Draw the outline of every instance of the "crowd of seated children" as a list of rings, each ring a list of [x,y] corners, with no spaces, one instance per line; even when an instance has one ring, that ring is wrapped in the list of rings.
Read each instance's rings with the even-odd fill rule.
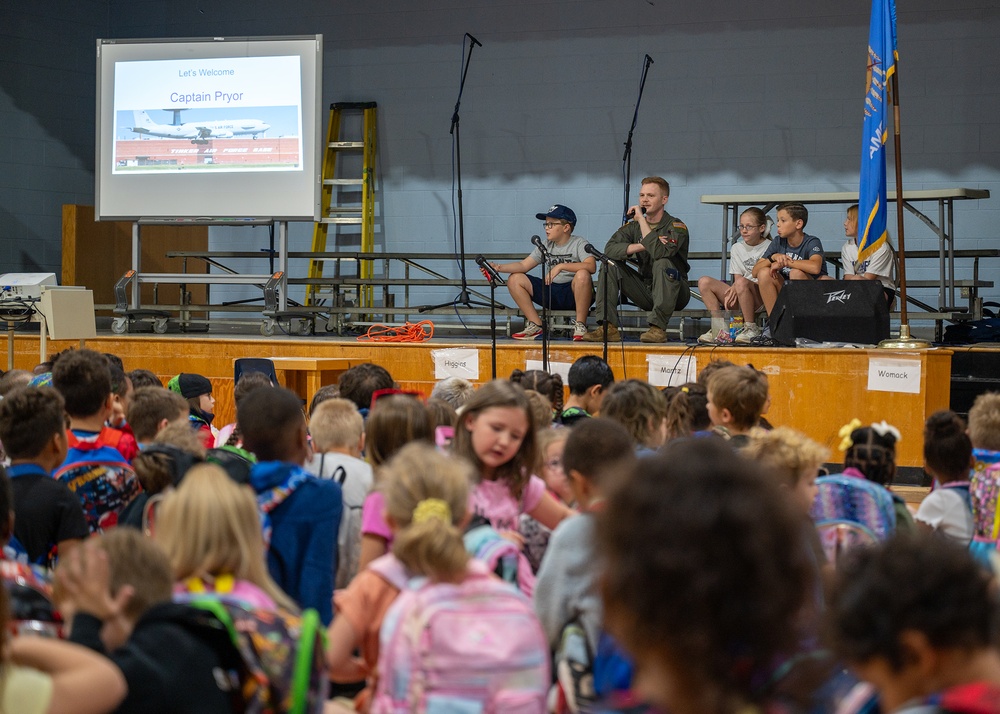
[[[607,362],[595,355],[586,355],[574,361],[568,372],[569,396],[555,421],[564,426],[573,426],[577,421],[600,414],[603,397],[610,385],[614,383],[614,374]]]
[[[332,598],[337,567],[337,541],[342,509],[341,487],[335,481],[316,478],[303,467],[309,456],[305,418],[299,397],[289,390],[276,387],[256,390],[246,396],[237,409],[237,419],[242,432],[245,447],[256,456],[257,462],[250,471],[250,482],[256,494],[262,521],[269,573],[282,590],[301,606],[315,609],[326,625],[332,619]]]
[[[89,535],[89,528],[79,499],[64,483],[51,477],[52,472],[64,461],[68,449],[64,405],[61,395],[52,388],[23,387],[8,394],[0,403],[0,436],[11,462],[7,469],[13,494],[14,524],[10,548],[28,563],[49,566]],[[4,510],[0,517],[7,516]]]
[[[753,277],[757,278],[760,295],[768,316],[772,312],[779,293],[787,281],[817,279],[827,274],[822,245],[819,238],[805,233],[804,229],[808,221],[808,210],[801,203],[788,203],[778,206],[776,228],[778,237],[773,239],[753,269]]]
[[[637,379],[628,379],[623,381],[615,382],[608,390],[602,402],[601,415],[623,425],[632,438],[634,448],[639,455],[648,455],[661,447],[667,439],[667,408],[666,399],[662,392],[645,381]]]
[[[995,583],[988,572],[975,562],[967,550],[953,540],[919,532],[900,534],[878,546],[853,550],[839,567],[827,617],[828,639],[835,651],[868,686],[851,694],[840,711],[923,712],[997,712],[1000,699],[1000,654],[997,649],[998,605]],[[877,703],[872,707],[865,689],[877,692]]]
[[[966,430],[966,423],[952,411],[939,411],[931,415],[926,422],[924,432],[924,471],[934,479],[934,488],[922,501],[914,517],[919,527],[938,532],[964,545],[971,543],[974,533],[974,522],[970,492],[969,477],[973,464],[972,445]]]
[[[213,426],[215,401],[211,381],[202,375],[190,373],[180,373],[171,379],[166,387],[180,394],[189,403],[189,418],[193,426],[197,429],[207,448],[212,448],[215,444],[217,435],[216,430]]]
[[[168,600],[206,593],[265,609],[316,609],[330,630],[327,656],[335,681],[368,683],[355,705],[364,711],[378,683],[379,628],[397,597],[415,575],[457,586],[478,573],[459,535],[475,516],[540,561],[532,602],[554,652],[567,625],[577,621],[594,647],[606,626],[636,661],[636,689],[655,705],[702,714],[738,714],[747,707],[799,709],[829,695],[827,661],[802,652],[815,644],[817,614],[826,601],[820,584],[832,578],[811,523],[804,527],[825,449],[794,430],[752,431],[768,401],[767,379],[753,367],[713,361],[698,377],[708,383],[660,391],[638,379],[615,383],[606,361],[587,355],[569,371],[570,401],[555,411],[544,395],[545,413],[575,426],[552,429],[534,411],[526,387],[548,383],[539,375],[489,382],[473,392],[457,418],[452,448],[433,449],[435,421],[419,398],[404,393],[368,394],[367,426],[356,402],[335,397],[318,403],[311,416],[312,450],[300,399],[285,388],[250,388],[238,399],[236,432],[257,456],[249,490],[212,465],[196,465],[206,454],[183,394],[152,386],[125,393],[127,423],[144,449],[133,459],[143,492],[133,505],[139,522],[122,512],[120,521],[142,526],[145,511],[151,539],[132,529],[115,529],[74,549],[57,536],[42,549],[61,544],[59,588],[72,639],[109,655],[130,687],[120,711],[232,711],[234,654],[200,629],[189,608]],[[0,437],[12,452],[15,491],[35,474],[17,470],[29,463],[41,474],[62,464],[60,441],[93,442],[126,463],[114,446],[114,367],[99,353],[73,349],[54,360],[53,386],[21,388],[0,402]],[[954,413],[934,414],[925,427],[925,463],[938,485],[918,512],[916,522],[967,543],[978,520],[976,490],[964,497],[970,464],[986,500],[1000,488],[1000,398],[984,394],[970,413],[969,438]],[[845,474],[890,487],[898,432],[884,423],[865,428],[856,423],[845,431]],[[392,379],[381,367],[363,365],[346,384],[355,394]],[[958,683],[941,676],[913,694],[925,698]],[[706,427],[698,417],[698,404],[724,437],[691,439]],[[534,551],[528,523],[554,530],[549,540]],[[379,523],[377,549],[362,547],[368,516]],[[852,665],[879,668],[885,663],[840,650]],[[910,513],[896,497],[897,530],[906,532]],[[910,682],[910,670],[889,667],[877,687],[897,675]],[[183,373],[175,381],[198,391],[199,376]],[[14,509],[43,501],[20,495]],[[64,432],[63,401],[75,431]],[[39,525],[42,515],[21,519]]]
[[[703,303],[712,312],[710,329],[698,338],[698,342],[705,344],[726,343],[731,341],[730,330],[722,311],[739,311],[744,321],[744,326],[735,337],[736,343],[749,344],[762,333],[756,324],[756,312],[763,305],[756,278],[753,274],[754,268],[771,243],[767,218],[763,211],[755,206],[744,211],[740,217],[739,228],[741,240],[733,245],[730,251],[729,270],[733,281],[729,284],[709,276],[702,276],[697,283]]]
[[[373,486],[373,467],[361,457],[366,443],[363,419],[354,403],[339,397],[320,402],[310,418],[310,428],[312,436],[313,455],[305,468],[318,477],[335,480],[341,487],[343,506],[338,541],[338,568],[335,587],[344,588],[358,571],[361,553],[362,511],[365,500]]]
[[[707,381],[707,410],[715,431],[728,439],[735,448],[745,446],[749,438],[748,434],[759,422],[768,402],[768,383],[765,375],[748,365],[741,367],[734,366],[721,368],[713,372]]]
[[[374,488],[366,496],[362,511],[361,542],[358,568],[362,569],[389,550],[393,536],[392,531],[383,517],[384,505],[384,495],[378,487],[380,467],[405,445],[414,441],[433,443],[434,435],[429,415],[423,404],[415,396],[406,394],[386,394],[375,399],[368,416],[365,431],[366,456],[373,469]]]

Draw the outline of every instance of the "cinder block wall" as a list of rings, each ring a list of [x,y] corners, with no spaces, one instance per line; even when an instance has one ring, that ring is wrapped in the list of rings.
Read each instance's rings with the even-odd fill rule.
[[[621,222],[623,144],[632,120],[644,54],[652,57],[634,138],[631,180],[633,197],[642,176],[659,173],[672,183],[670,212],[688,222],[694,250],[717,250],[722,240],[721,208],[700,204],[702,194],[856,190],[862,139],[861,122],[869,6],[865,0],[812,4],[782,0],[764,5],[723,0],[696,4],[659,0],[528,2],[524,0],[478,0],[462,3],[421,0],[342,0],[241,3],[182,0],[168,5],[160,2],[52,3],[49,12],[4,9],[18,37],[2,49],[0,169],[0,260],[25,270],[28,256],[58,266],[58,204],[91,199],[93,140],[93,38],[324,33],[324,102],[374,100],[379,103],[379,247],[392,252],[448,250],[454,245],[450,120],[459,89],[463,33],[470,32],[484,44],[474,51],[460,110],[466,252],[529,252],[528,237],[541,230],[533,215],[556,201],[572,206],[581,220],[577,232],[600,246]],[[975,187],[993,190],[995,198],[956,205],[956,247],[998,247],[995,228],[1000,222],[1000,45],[1000,9],[988,0],[942,5],[931,0],[911,0],[899,9],[904,180],[906,188]],[[835,251],[843,241],[841,207],[815,207],[807,229]],[[214,229],[212,245],[219,250],[267,246],[265,230]],[[937,249],[937,239],[917,218],[905,215],[907,249]],[[308,249],[311,225],[291,225],[292,249]],[[925,260],[908,266],[911,279],[935,278],[937,264]],[[719,273],[717,263],[698,263],[691,276]],[[426,291],[428,302],[453,297],[451,288]],[[55,46],[71,50],[73,61],[56,59]],[[997,260],[983,264],[986,275],[999,274]],[[914,291],[934,304],[936,292]],[[261,264],[234,266],[260,273]],[[920,206],[936,220],[937,206]],[[216,297],[239,291],[217,288]]]

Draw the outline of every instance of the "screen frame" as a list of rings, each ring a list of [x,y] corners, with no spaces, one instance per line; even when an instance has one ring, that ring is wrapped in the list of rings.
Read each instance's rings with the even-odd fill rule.
[[[122,39],[97,39],[95,181],[95,220],[165,220],[180,219],[223,223],[253,221],[319,221],[321,196],[320,121],[323,43],[321,34],[292,36]],[[115,140],[115,63],[128,61],[187,60],[279,56],[299,56],[300,60],[301,102],[301,170],[288,171],[172,172],[160,174],[124,174],[114,172]],[[187,145],[184,139],[170,139]]]

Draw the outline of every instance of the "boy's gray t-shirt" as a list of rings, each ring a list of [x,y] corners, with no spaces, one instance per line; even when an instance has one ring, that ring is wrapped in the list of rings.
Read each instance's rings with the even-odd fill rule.
[[[551,241],[545,240],[545,247],[549,254],[549,270],[557,264],[583,262],[592,256],[584,250],[589,243],[586,239],[572,234],[566,244],[560,246]],[[565,271],[558,273],[553,282],[559,284],[571,282],[573,278],[573,273]],[[532,250],[528,257],[538,263],[542,263],[541,251],[537,247]]]

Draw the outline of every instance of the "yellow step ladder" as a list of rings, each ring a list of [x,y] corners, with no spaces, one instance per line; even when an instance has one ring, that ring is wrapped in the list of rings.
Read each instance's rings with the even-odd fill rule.
[[[377,102],[343,102],[331,104],[326,145],[322,167],[321,218],[314,226],[312,253],[326,252],[330,225],[334,226],[335,238],[343,226],[360,225],[360,252],[374,252],[375,183]],[[344,172],[343,160],[337,161],[342,152],[361,153],[361,178],[338,176],[338,167]],[[341,135],[346,114],[355,117],[360,115],[362,135],[361,141],[345,140]],[[307,286],[306,305],[319,305],[322,299],[322,286],[311,284]],[[373,303],[373,285],[364,285],[359,288],[358,300],[361,307],[371,307]],[[310,261],[308,278],[322,278],[325,260],[313,257]],[[373,278],[373,260],[361,260],[359,267],[359,278]],[[360,194],[360,203],[356,200],[350,202],[342,201],[340,190],[346,188]],[[335,303],[337,290],[333,287],[331,305]]]

